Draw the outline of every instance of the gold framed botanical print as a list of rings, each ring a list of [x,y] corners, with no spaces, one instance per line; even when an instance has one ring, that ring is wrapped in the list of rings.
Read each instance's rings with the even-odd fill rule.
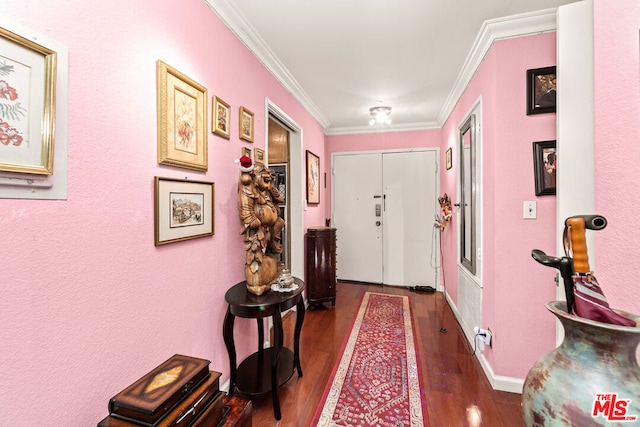
[[[0,148],[0,171],[45,175],[53,175],[57,66],[57,52],[12,32],[4,28],[0,28],[0,102]]]
[[[227,139],[230,139],[230,133],[229,129],[231,112],[230,111],[230,105],[218,97],[214,95],[212,105],[212,127],[213,133]]]
[[[208,170],[207,119],[207,109],[208,97],[206,88],[162,61],[158,59],[157,64],[158,140],[158,162],[161,164],[196,170],[204,171]]]
[[[239,123],[239,138],[249,142],[253,142],[254,136],[254,114],[249,110],[241,106],[239,116],[240,114]]]

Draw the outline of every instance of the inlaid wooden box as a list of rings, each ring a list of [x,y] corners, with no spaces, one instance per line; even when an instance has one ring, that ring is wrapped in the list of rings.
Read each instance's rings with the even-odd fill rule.
[[[197,388],[199,392],[195,397],[208,393],[204,397],[207,404],[214,393],[219,387],[219,373],[210,374],[209,367],[210,361],[193,357],[176,354],[113,397],[109,403],[109,413],[110,417],[133,423],[140,426],[155,427],[184,400]],[[199,387],[206,382],[205,387]]]

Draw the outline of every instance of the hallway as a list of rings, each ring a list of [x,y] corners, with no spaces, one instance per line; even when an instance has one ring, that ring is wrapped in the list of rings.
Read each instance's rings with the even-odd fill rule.
[[[296,374],[281,388],[280,399],[283,419],[279,422],[274,419],[270,395],[254,399],[253,425],[260,426],[273,425],[303,427],[310,424],[335,364],[339,359],[344,339],[348,335],[363,294],[368,291],[406,295],[410,296],[426,398],[430,427],[485,426],[497,427],[521,425],[520,394],[493,391],[479,364],[441,293],[420,293],[397,287],[338,282],[336,308],[322,308],[307,310],[301,336],[301,358],[303,377],[299,379]],[[284,318],[285,346],[292,346],[291,339],[295,318],[295,314]]]

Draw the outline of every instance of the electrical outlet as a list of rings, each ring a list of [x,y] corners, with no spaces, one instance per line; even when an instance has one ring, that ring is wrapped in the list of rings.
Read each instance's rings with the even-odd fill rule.
[[[478,335],[476,335],[476,345],[479,351],[484,351],[485,343],[484,339],[482,336]]]
[[[480,351],[484,351],[485,344],[492,348],[492,341],[493,335],[490,329],[483,329],[477,326],[474,329],[476,345]]]

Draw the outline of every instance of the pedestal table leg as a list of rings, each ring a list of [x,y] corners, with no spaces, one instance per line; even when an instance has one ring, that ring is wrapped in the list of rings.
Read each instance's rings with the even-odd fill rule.
[[[258,349],[259,357],[261,358],[263,357],[264,349],[264,318],[257,318],[258,336]]]
[[[230,366],[230,376],[229,395],[232,396],[234,392],[234,388],[236,383],[236,373],[237,369],[236,364],[237,363],[234,339],[234,332],[233,334],[234,327],[235,315],[232,314],[228,306],[223,325],[223,336],[226,348],[228,353]]]
[[[294,365],[298,372],[298,376],[302,377],[303,375],[301,367],[299,346],[300,340],[300,335],[305,315],[305,305],[304,300],[302,297],[297,305],[296,320],[294,335]]]
[[[273,318],[274,342],[272,353],[271,368],[272,369],[271,376],[272,397],[274,412],[274,416],[276,420],[281,420],[281,413],[279,399],[278,363],[279,356],[282,345],[282,325],[281,314],[278,308],[276,308]]]

